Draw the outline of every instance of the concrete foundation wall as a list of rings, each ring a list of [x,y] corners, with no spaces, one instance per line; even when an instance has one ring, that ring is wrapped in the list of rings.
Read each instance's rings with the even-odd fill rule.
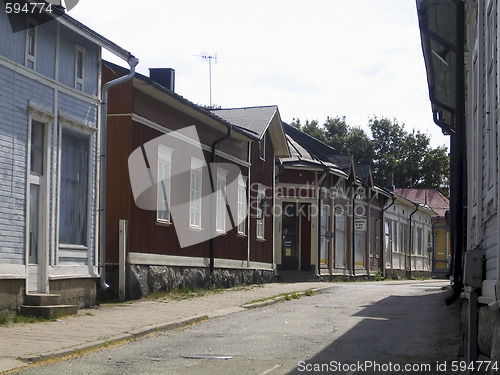
[[[14,280],[0,280],[0,313],[5,310],[11,311],[15,311],[22,303],[24,294],[25,284],[25,279],[16,279]]]
[[[162,266],[127,265],[126,278],[126,299],[138,299],[148,295],[152,292],[162,290],[168,291],[173,289],[186,287],[208,289],[214,286],[218,288],[226,288],[244,284],[261,284],[275,281],[274,271],[270,270],[262,270],[218,269],[214,270],[214,274],[211,278],[209,269],[201,268]],[[117,289],[118,282],[117,277],[113,277],[113,294],[117,294]]]
[[[500,310],[492,310],[487,306],[481,306],[479,310],[478,321],[478,346],[480,353],[488,357],[493,361],[500,363]]]
[[[97,294],[96,289],[97,279],[89,278],[85,278],[83,279],[76,279],[54,280],[50,280],[50,293],[61,295],[61,303],[64,304],[76,305],[80,308],[86,308],[95,305],[97,300]]]

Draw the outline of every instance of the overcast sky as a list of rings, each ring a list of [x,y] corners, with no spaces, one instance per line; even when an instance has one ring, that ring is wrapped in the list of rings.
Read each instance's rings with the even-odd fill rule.
[[[283,121],[290,122],[293,118],[316,120],[322,124],[328,116],[346,116],[347,123],[352,126],[362,126],[366,131],[369,118],[374,116],[396,118],[410,131],[414,128],[431,136],[431,146],[448,145],[449,140],[433,122],[420,41],[415,0],[259,0],[246,1],[224,0],[144,0],[140,1],[80,0],[70,15],[132,53],[139,58],[138,72],[149,76],[148,68],[168,67],[176,70],[175,91],[196,104],[208,105],[210,101],[209,78],[209,63],[199,56],[217,54],[217,63],[212,64],[212,103],[224,108],[269,105],[277,105]],[[121,65],[128,66],[107,53],[105,58]]]

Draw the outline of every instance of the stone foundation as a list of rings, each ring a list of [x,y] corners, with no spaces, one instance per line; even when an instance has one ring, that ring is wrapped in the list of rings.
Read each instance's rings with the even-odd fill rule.
[[[7,279],[5,280],[0,280],[0,313],[4,312],[11,312],[16,310],[22,303],[24,294],[25,284],[25,279]]]
[[[61,295],[61,304],[75,305],[79,308],[87,308],[95,305],[97,300],[96,285],[98,281],[97,279],[89,278],[84,278],[80,279],[51,280],[49,285],[50,293]]]
[[[219,288],[227,288],[239,285],[261,284],[275,281],[274,272],[270,270],[255,270],[251,269],[247,270],[233,269],[215,269],[212,278],[208,269],[203,268],[162,266],[127,265],[126,278],[126,299],[138,299],[148,295],[152,292],[161,290],[166,291],[187,287],[192,289],[196,288],[207,289],[214,287]],[[117,295],[117,287],[118,283],[116,272],[113,275],[113,294]]]

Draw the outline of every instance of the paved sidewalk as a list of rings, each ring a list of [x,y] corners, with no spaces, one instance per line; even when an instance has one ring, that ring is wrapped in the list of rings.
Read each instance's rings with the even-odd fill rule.
[[[50,322],[26,324],[14,324],[0,327],[0,373],[15,368],[24,366],[31,362],[45,358],[58,357],[73,353],[74,351],[98,347],[105,343],[116,340],[141,337],[153,332],[172,329],[203,319],[217,317],[244,310],[250,306],[242,306],[251,301],[272,297],[283,293],[300,292],[330,288],[335,284],[321,282],[302,282],[298,283],[274,283],[226,290],[184,300],[162,299],[149,301],[145,300],[115,304],[104,304],[98,308],[80,310],[77,315]]]

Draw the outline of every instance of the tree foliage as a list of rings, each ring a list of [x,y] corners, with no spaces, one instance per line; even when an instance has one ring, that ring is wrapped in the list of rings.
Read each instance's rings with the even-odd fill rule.
[[[394,176],[394,182],[397,187],[408,188],[435,188],[448,196],[449,184],[449,157],[447,147],[443,146],[431,148],[429,136],[418,130],[406,131],[404,124],[400,124],[396,119],[391,120],[384,117],[379,118],[375,116],[369,120],[368,125],[371,134],[369,135],[360,127],[349,126],[346,122],[345,116],[328,118],[321,127],[317,120],[307,121],[303,126],[298,119],[294,119],[292,125],[323,142],[342,153],[353,155],[355,163],[371,164],[373,171],[375,182],[382,186],[386,186],[386,176],[391,172]]]

